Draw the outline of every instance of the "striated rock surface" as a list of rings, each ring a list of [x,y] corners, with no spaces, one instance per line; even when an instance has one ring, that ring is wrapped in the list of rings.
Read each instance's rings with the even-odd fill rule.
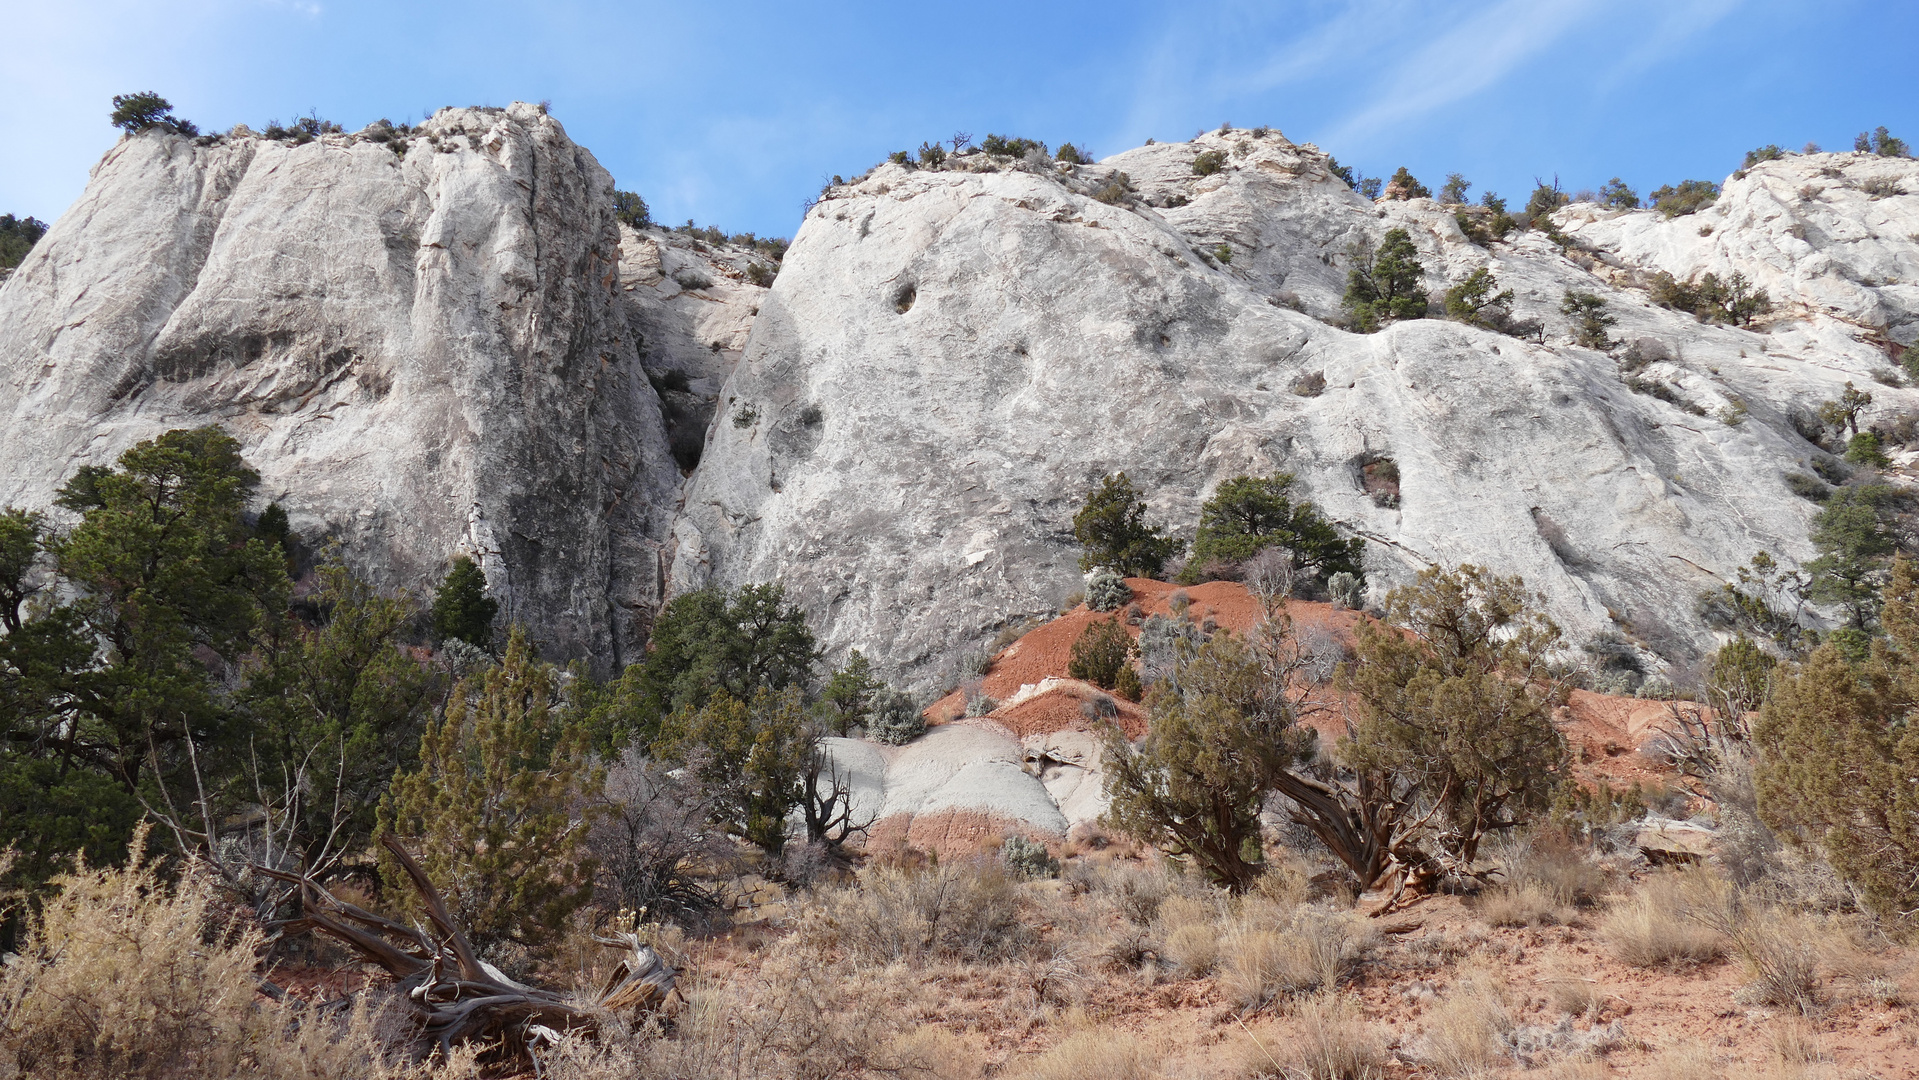
[[[1868,175],[1919,193],[1919,163],[1836,153],[1762,163],[1703,214],[1677,218],[1575,205],[1559,219],[1588,249],[1563,250],[1537,231],[1481,248],[1432,200],[1367,202],[1327,172],[1325,155],[1272,133],[1231,132],[1138,149],[1077,169],[967,155],[934,172],[885,164],[811,210],[758,317],[674,530],[672,588],[784,579],[835,652],[856,646],[923,690],[951,685],[953,661],[1014,618],[1047,610],[1081,586],[1069,518],[1098,476],[1123,469],[1149,494],[1159,520],[1190,537],[1202,499],[1233,474],[1294,471],[1330,517],[1368,538],[1371,587],[1383,590],[1431,562],[1479,562],[1540,587],[1573,643],[1615,630],[1672,661],[1690,660],[1713,643],[1693,603],[1759,550],[1804,561],[1814,504],[1792,494],[1783,478],[1825,455],[1791,424],[1850,381],[1876,394],[1868,420],[1919,404],[1919,395],[1873,382],[1889,366],[1887,341],[1910,341],[1919,196],[1855,191]],[[1410,231],[1435,291],[1485,265],[1516,293],[1516,314],[1546,323],[1544,345],[1434,318],[1358,336],[1332,326],[1355,240],[1372,243],[1393,226]],[[1652,303],[1646,286],[1660,269],[1683,277],[1737,268],[1770,291],[1777,310],[1752,329],[1710,324]],[[1665,398],[1628,387],[1614,354],[1576,346],[1558,304],[1569,289],[1599,294],[1618,320],[1611,332],[1656,360],[1633,374]],[[1387,457],[1398,465],[1398,499],[1368,490],[1363,466]],[[1219,173],[1196,177],[1191,163],[1205,149],[1226,155]],[[1111,204],[1091,195],[1123,173],[1131,187]]]
[[[639,230],[621,225],[620,300],[630,334],[659,397],[673,455],[683,471],[697,466],[715,412],[720,389],[742,352],[768,287],[753,280],[770,281],[779,264],[768,253],[730,244],[717,244],[656,227]]]
[[[245,134],[200,141],[152,133],[126,138],[98,164],[86,191],[0,292],[0,502],[42,507],[79,464],[108,464],[128,445],[175,427],[219,423],[232,432],[301,533],[338,537],[361,568],[383,585],[427,586],[457,551],[477,555],[508,616],[529,622],[554,653],[614,664],[635,656],[660,597],[660,542],[669,528],[679,481],[622,296],[621,233],[610,208],[610,176],[541,109],[519,103],[507,109],[444,109],[392,149],[374,130],[291,145]]]

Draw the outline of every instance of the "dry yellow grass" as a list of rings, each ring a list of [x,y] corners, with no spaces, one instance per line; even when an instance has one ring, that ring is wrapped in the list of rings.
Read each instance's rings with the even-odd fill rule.
[[[1216,964],[1220,949],[1219,930],[1209,922],[1196,922],[1179,926],[1168,933],[1165,942],[1165,958],[1182,975],[1188,977],[1201,977],[1211,974]]]
[[[1032,1060],[1011,1070],[1008,1075],[1024,1080],[1153,1080],[1160,1075],[1157,1062],[1139,1041],[1125,1034],[1101,1030],[1082,1030],[1069,1035],[1057,1046]]]
[[[1497,927],[1551,926],[1567,922],[1571,914],[1551,893],[1536,883],[1529,882],[1488,891],[1478,904],[1479,914],[1491,925]]]
[[[1374,1026],[1360,1019],[1356,1008],[1346,999],[1323,995],[1300,1002],[1295,1012],[1297,1024],[1290,1074],[1303,1080],[1371,1080],[1382,1075],[1387,1056],[1386,1041]]]
[[[1428,1013],[1423,1057],[1440,1075],[1456,1077],[1472,1076],[1488,1068],[1503,1057],[1499,1037],[1512,1029],[1514,1022],[1507,1007],[1505,987],[1490,974],[1483,971],[1463,974],[1452,990]]]
[[[66,878],[29,926],[18,957],[0,968],[0,1076],[20,1075],[53,1080],[122,1076],[169,1080],[296,1076],[308,1080],[388,1076],[384,1015],[366,1006],[334,1020],[300,1013],[257,999],[255,973],[261,937],[256,929],[241,929],[220,915],[211,876],[191,867],[170,885],[145,858],[143,829],[124,869],[81,869]]]
[[[1644,968],[1683,962],[1703,962],[1723,958],[1729,945],[1725,935],[1704,924],[1697,915],[1697,899],[1688,895],[1690,882],[1682,880],[1680,875],[1663,874],[1646,881],[1639,893],[1616,906],[1605,918],[1600,930],[1614,955],[1623,962]]]

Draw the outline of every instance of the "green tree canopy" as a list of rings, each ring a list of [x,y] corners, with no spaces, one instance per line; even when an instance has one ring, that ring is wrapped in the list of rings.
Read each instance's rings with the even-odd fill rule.
[[[56,499],[82,518],[64,535],[50,533],[38,515],[0,510],[0,727],[0,847],[12,842],[26,853],[12,880],[32,888],[83,847],[99,860],[116,856],[144,801],[156,806],[198,795],[186,746],[203,747],[213,794],[231,777],[220,769],[244,748],[246,716],[228,690],[263,623],[285,608],[289,588],[280,552],[251,533],[243,514],[257,477],[241,460],[236,442],[216,427],[173,431],[128,449],[113,467],[81,467]]]
[[[1145,522],[1146,504],[1125,472],[1105,476],[1073,517],[1073,533],[1085,550],[1080,560],[1080,569],[1088,571],[1103,566],[1129,577],[1158,577],[1167,561],[1185,549],[1184,541],[1165,535]]]
[[[45,233],[47,229],[46,223],[30,216],[20,217],[10,214],[0,215],[0,271],[19,266],[31,249]]]
[[[1259,811],[1284,771],[1312,758],[1316,742],[1312,729],[1302,726],[1289,702],[1272,696],[1273,683],[1249,644],[1229,634],[1219,634],[1203,644],[1179,650],[1172,678],[1146,695],[1152,719],[1148,734],[1138,747],[1131,745],[1116,725],[1108,729],[1104,752],[1105,790],[1111,803],[1106,819],[1117,830],[1191,862],[1214,883],[1238,892],[1249,887],[1261,871]]]
[[[1291,556],[1297,569],[1323,582],[1334,573],[1349,573],[1363,578],[1363,538],[1343,538],[1308,499],[1294,499],[1295,476],[1289,472],[1266,477],[1239,476],[1225,481],[1203,505],[1189,569],[1200,570],[1215,562],[1241,563],[1268,547],[1279,547]]]
[[[150,91],[113,96],[110,123],[132,135],[153,128],[184,135],[194,135],[198,133],[196,126],[175,116],[168,101],[156,93]]]
[[[722,691],[738,702],[752,701],[757,690],[805,689],[821,654],[800,607],[787,603],[780,583],[744,586],[735,593],[713,588],[685,594],[670,601],[654,625],[646,659],[628,666],[613,689],[608,718],[600,724],[621,740],[635,738],[650,744],[668,715],[690,709],[697,710]]]
[[[1390,199],[1407,200],[1417,198],[1431,198],[1431,192],[1413,176],[1405,166],[1400,166],[1388,180],[1385,189],[1386,196]]]
[[[1874,642],[1866,662],[1855,665],[1832,643],[1820,646],[1803,666],[1780,670],[1753,733],[1759,756],[1754,776],[1761,819],[1791,842],[1818,844],[1840,875],[1860,889],[1870,906],[1885,916],[1909,925],[1919,905],[1919,786],[1911,781],[1919,772],[1919,726],[1913,725],[1912,707],[1919,696],[1919,574],[1909,559],[1896,560],[1883,594],[1885,637]]]
[[[66,611],[77,634],[97,647],[97,661],[67,674],[61,689],[79,715],[51,739],[65,752],[102,768],[134,793],[154,749],[176,746],[189,735],[217,739],[234,726],[234,714],[211,680],[212,670],[234,671],[264,616],[284,609],[289,588],[281,552],[251,534],[242,516],[258,477],[241,459],[237,442],[216,427],[172,431],[127,450],[115,470],[82,469],[60,493],[61,503],[84,514],[76,528],[48,544],[60,575],[81,593]]]
[[[1436,845],[1447,871],[1470,868],[1486,833],[1516,829],[1548,806],[1568,763],[1566,744],[1551,720],[1554,687],[1546,663],[1561,638],[1558,629],[1539,612],[1544,598],[1527,591],[1521,578],[1504,578],[1465,564],[1452,571],[1434,567],[1387,597],[1388,629],[1369,622],[1360,625],[1354,663],[1341,669],[1337,685],[1352,694],[1359,720],[1340,751],[1353,768],[1392,789],[1403,812],[1417,806],[1432,810],[1413,835]]]
[[[503,944],[538,945],[559,934],[571,912],[590,899],[596,866],[585,848],[589,824],[577,809],[596,799],[602,776],[590,763],[586,725],[571,722],[553,666],[538,660],[523,628],[514,626],[500,662],[456,686],[443,715],[429,725],[419,745],[419,768],[396,774],[377,811],[377,829],[397,835],[444,896],[458,923],[481,950]],[[391,882],[405,881],[395,859],[383,853],[382,874]],[[409,906],[422,903],[413,891],[402,886],[391,891]]]
[[[828,725],[836,735],[845,736],[854,728],[865,724],[876,692],[884,688],[884,682],[874,675],[870,661],[857,648],[849,651],[846,662],[830,676],[821,692],[820,704],[827,717]]]
[[[459,639],[482,649],[492,648],[493,624],[498,612],[499,603],[488,595],[484,572],[469,556],[462,554],[453,559],[449,572],[437,589],[431,612],[435,632],[440,640]]]
[[[802,778],[811,760],[816,739],[807,726],[799,689],[793,685],[778,690],[760,685],[749,700],[739,700],[722,688],[700,705],[683,707],[666,719],[657,744],[661,758],[690,766],[721,807],[722,825],[776,857],[784,846],[787,817],[800,801]]]
[[[293,818],[287,839],[310,869],[343,852],[357,852],[373,840],[376,807],[393,773],[415,768],[422,732],[444,689],[439,673],[402,652],[402,642],[418,611],[406,596],[384,597],[352,574],[335,555],[318,568],[319,590],[311,597],[318,610],[318,626],[291,619],[274,620],[260,636],[238,697],[252,722],[247,758],[254,779],[249,796],[269,795],[274,811]]]
[[[1611,339],[1608,330],[1618,320],[1606,310],[1607,301],[1593,293],[1567,290],[1562,301],[1561,310],[1571,321],[1576,343],[1585,347],[1597,349],[1609,349],[1618,343]]]
[[[1880,591],[1885,582],[1885,571],[1898,546],[1885,518],[1896,493],[1885,485],[1864,485],[1836,488],[1814,521],[1810,539],[1820,555],[1805,566],[1812,579],[1808,595],[1815,600],[1840,605],[1846,612],[1849,624],[1854,630],[1869,630],[1876,620]]]
[[[1377,247],[1369,250],[1357,242],[1349,253],[1352,263],[1342,304],[1349,314],[1352,328],[1361,332],[1373,332],[1386,322],[1426,317],[1429,302],[1423,286],[1424,269],[1408,233],[1404,228],[1393,228],[1386,233]]]
[[[1516,295],[1512,289],[1498,290],[1497,279],[1488,267],[1478,267],[1458,284],[1448,288],[1444,295],[1444,308],[1448,318],[1494,329],[1501,329],[1511,325],[1511,305]]]

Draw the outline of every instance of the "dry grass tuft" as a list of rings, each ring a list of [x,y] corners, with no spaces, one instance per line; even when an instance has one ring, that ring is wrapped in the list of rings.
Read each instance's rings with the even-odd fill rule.
[[[1423,1057],[1444,1076],[1469,1076],[1487,1068],[1504,1055],[1503,1036],[1514,1028],[1514,1021],[1507,1007],[1504,987],[1492,976],[1483,972],[1463,974],[1452,990],[1428,1015]]]
[[[1220,949],[1219,930],[1210,922],[1195,922],[1178,926],[1167,934],[1165,944],[1165,959],[1184,977],[1201,977],[1211,974],[1217,962]]]
[[[1770,1046],[1774,1056],[1778,1061],[1791,1065],[1809,1065],[1830,1060],[1816,1031],[1810,1024],[1800,1017],[1786,1017],[1774,1026],[1769,1037]]]
[[[1321,996],[1300,1002],[1295,1012],[1298,1027],[1290,1076],[1306,1080],[1372,1080],[1383,1075],[1387,1054],[1385,1040],[1374,1026],[1363,1021],[1350,999]]]
[[[1294,911],[1282,930],[1258,929],[1242,924],[1224,939],[1225,961],[1220,980],[1222,989],[1244,1008],[1258,1008],[1281,996],[1332,989],[1369,947],[1377,930],[1366,920],[1350,912],[1304,906]]]
[[[1057,1046],[1008,1074],[1023,1080],[1153,1080],[1160,1075],[1157,1063],[1142,1045],[1130,1036],[1108,1030],[1083,1030],[1070,1035]]]
[[[1664,1050],[1649,1064],[1647,1072],[1648,1080],[1713,1080],[1721,1075],[1714,1063],[1712,1052],[1707,1046],[1694,1042],[1682,1042]]]
[[[819,907],[803,922],[805,936],[819,944],[838,944],[857,958],[885,963],[939,959],[991,962],[1018,958],[1033,946],[1037,935],[1024,915],[1026,904],[1018,884],[992,863],[971,864],[958,860],[928,867],[872,866],[862,873],[857,886],[822,891]]]
[[[1497,927],[1552,926],[1568,922],[1571,914],[1552,894],[1537,884],[1529,883],[1499,888],[1486,893],[1478,903],[1479,914],[1491,925]]]
[[[1542,981],[1554,1010],[1562,1014],[1577,1017],[1595,1015],[1604,999],[1595,980],[1562,970],[1549,968],[1544,974]]]
[[[1702,892],[1711,892],[1711,886],[1698,871],[1687,874],[1661,875],[1648,880],[1638,894],[1615,908],[1605,919],[1600,930],[1616,958],[1628,964],[1641,967],[1706,962],[1723,958],[1729,946],[1725,935],[1702,923],[1698,915]]]
[[[1560,907],[1585,908],[1595,907],[1611,887],[1606,870],[1594,859],[1590,847],[1559,835],[1549,833],[1535,836],[1508,860],[1507,881],[1509,885],[1535,888]]]
[[[115,869],[82,868],[58,882],[58,891],[29,924],[19,954],[0,968],[0,1076],[22,1075],[56,1080],[134,1075],[155,1080],[295,1076],[312,1080],[393,1075],[389,1036],[397,1034],[382,1013],[366,1006],[334,1019],[295,1011],[257,998],[255,976],[261,933],[232,919],[217,906],[212,876],[191,867],[170,885],[144,856],[144,829],[136,835],[127,866]]]

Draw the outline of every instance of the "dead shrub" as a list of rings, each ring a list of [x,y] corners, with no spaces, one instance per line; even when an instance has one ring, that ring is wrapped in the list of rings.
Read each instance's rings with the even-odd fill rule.
[[[1714,1063],[1711,1051],[1707,1046],[1694,1042],[1681,1042],[1665,1049],[1650,1063],[1648,1073],[1649,1080],[1714,1080],[1721,1075]]]
[[[1830,1059],[1824,1048],[1816,1030],[1802,1018],[1786,1017],[1773,1027],[1769,1040],[1774,1057],[1780,1062],[1792,1065],[1809,1065]]]
[[[669,1032],[641,1032],[623,1044],[629,1065],[617,1069],[618,1056],[606,1055],[604,1068],[573,1073],[548,1068],[544,1074],[557,1080],[625,1080],[636,1077],[752,1077],[770,1080],[846,1080],[876,1074],[928,1080],[944,1076],[966,1076],[967,1063],[978,1061],[969,1049],[957,1062],[958,1072],[942,1073],[936,1050],[954,1045],[936,1035],[916,1035],[908,1016],[922,1004],[913,998],[913,984],[886,970],[853,970],[826,961],[801,938],[793,936],[772,947],[760,968],[723,982],[711,976],[696,977],[686,983],[686,1003]]]
[[[145,855],[145,829],[137,832],[124,868],[82,868],[57,883],[57,892],[28,923],[19,953],[0,968],[0,1076],[63,1078],[137,1076],[154,1080],[258,1077],[345,1078],[389,1075],[389,1036],[397,1034],[384,1013],[368,1003],[335,1018],[259,1000],[256,989],[257,957],[264,939],[257,927],[237,921],[217,905],[212,875],[192,865],[171,885]]]
[[[1152,1080],[1160,1075],[1157,1063],[1143,1045],[1132,1037],[1109,1030],[1088,1029],[1071,1034],[1058,1045],[1011,1074],[1024,1080]]]
[[[1581,1017],[1596,1014],[1603,999],[1595,980],[1562,970],[1548,968],[1541,980],[1547,991],[1550,1002],[1556,1011],[1567,1016]]]
[[[1109,878],[1111,897],[1125,916],[1136,925],[1146,926],[1158,919],[1160,908],[1168,893],[1167,883],[1164,874],[1156,869],[1141,869],[1128,867]]]
[[[1604,868],[1594,859],[1590,848],[1558,833],[1543,833],[1533,837],[1509,856],[1505,868],[1507,885],[1534,887],[1560,907],[1593,908],[1610,889],[1610,882]]]
[[[955,861],[925,867],[873,866],[863,872],[856,886],[825,891],[808,929],[810,936],[831,938],[857,958],[885,963],[938,959],[989,962],[1018,958],[1033,946],[1037,933],[1023,916],[1025,904],[1018,885],[993,861]]]
[[[1822,954],[1827,951],[1822,929],[1801,918],[1772,908],[1731,920],[1729,937],[1750,981],[1740,995],[1756,1003],[1810,1010],[1818,1000]]]
[[[1725,936],[1699,920],[1700,896],[1712,887],[1696,873],[1659,875],[1647,881],[1638,894],[1616,907],[1602,922],[1601,933],[1616,958],[1633,966],[1646,967],[1717,960],[1725,955],[1728,943]]]

